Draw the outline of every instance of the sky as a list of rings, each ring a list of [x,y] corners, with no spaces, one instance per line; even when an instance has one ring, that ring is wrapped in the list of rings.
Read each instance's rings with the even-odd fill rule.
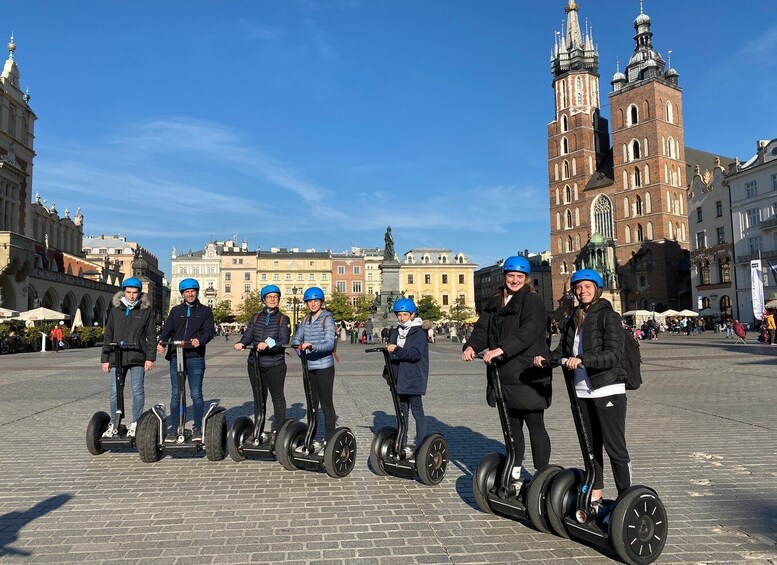
[[[29,0],[7,4],[3,19],[8,37],[13,31],[22,89],[28,88],[36,117],[33,190],[61,211],[83,209],[86,235],[121,234],[152,251],[169,274],[171,250],[202,249],[209,240],[246,239],[250,249],[278,247],[343,251],[353,246],[382,247],[385,228],[391,224],[398,255],[419,246],[446,247],[483,267],[522,250],[539,252],[549,248],[547,126],[554,116],[549,60],[555,34],[565,20],[565,0],[267,0],[70,1]],[[744,161],[755,152],[756,140],[777,138],[777,25],[770,2],[751,0],[644,0],[644,12],[651,16],[654,48],[680,72],[687,146]],[[579,0],[581,25],[590,22],[600,58],[602,115],[609,117],[608,91],[619,58],[622,70],[634,49],[633,19],[641,12],[639,0]]]

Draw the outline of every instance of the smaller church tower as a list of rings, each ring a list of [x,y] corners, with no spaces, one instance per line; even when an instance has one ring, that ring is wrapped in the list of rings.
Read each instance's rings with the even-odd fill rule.
[[[550,58],[555,104],[554,118],[548,126],[548,149],[551,246],[553,261],[553,295],[557,300],[568,290],[567,281],[574,269],[576,258],[592,232],[589,205],[583,192],[590,178],[606,159],[609,144],[607,120],[600,116],[598,53],[594,43],[592,30],[587,25],[584,33],[581,29],[579,19],[579,6],[575,0],[570,0],[566,6],[566,30],[557,34]],[[611,226],[606,237],[613,238]]]
[[[612,195],[616,208],[616,235],[620,282],[627,308],[675,307],[679,295],[691,290],[683,288],[679,276],[686,268],[685,250],[689,249],[688,238],[682,98],[678,72],[671,68],[653,47],[650,17],[641,10],[635,21],[635,48],[623,74],[618,69],[611,82],[613,89],[609,95],[612,124],[614,190]]]

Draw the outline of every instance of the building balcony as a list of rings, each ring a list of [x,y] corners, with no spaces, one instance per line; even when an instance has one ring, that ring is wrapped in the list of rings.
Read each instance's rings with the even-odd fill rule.
[[[762,251],[759,255],[759,253],[744,255],[737,257],[736,264],[748,264],[750,261],[760,259],[764,260],[769,259],[777,259],[777,250],[773,251]]]
[[[777,230],[777,216],[775,216],[762,221],[758,224],[759,228],[764,231],[773,231]]]

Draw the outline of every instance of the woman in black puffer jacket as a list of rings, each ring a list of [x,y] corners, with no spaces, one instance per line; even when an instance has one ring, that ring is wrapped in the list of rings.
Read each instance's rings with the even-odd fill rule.
[[[260,296],[266,307],[251,318],[247,327],[241,338],[233,347],[239,352],[249,347],[258,349],[259,369],[263,384],[263,394],[266,399],[268,388],[272,398],[274,413],[273,431],[277,432],[286,420],[286,404],[284,388],[287,369],[283,345],[288,344],[290,339],[290,322],[288,317],[279,310],[281,291],[276,285],[269,285],[262,288]],[[252,387],[256,386],[253,351],[248,355],[248,374]]]
[[[550,370],[533,366],[535,356],[545,356],[549,354],[546,330],[547,326],[547,313],[541,297],[532,289],[529,263],[522,255],[506,258],[503,269],[504,287],[488,301],[462,353],[462,360],[471,361],[481,352],[485,351],[483,358],[487,366],[502,356],[499,368],[503,394],[513,435],[516,458],[512,476],[516,483],[520,481],[525,448],[523,429],[524,422],[529,431],[534,469],[538,470],[547,465],[550,459],[551,445],[544,423],[544,411],[550,406],[552,397],[551,375]],[[496,406],[489,377],[488,401],[491,406]]]
[[[625,437],[626,399],[625,379],[626,373],[620,362],[624,349],[624,335],[621,317],[614,311],[610,302],[602,298],[603,279],[596,271],[585,269],[574,273],[571,278],[572,287],[579,304],[573,311],[561,337],[559,345],[550,355],[550,359],[561,363],[566,378],[574,379],[576,395],[585,421],[587,434],[591,439],[594,455],[595,475],[591,493],[593,501],[601,500],[603,488],[603,447],[607,453],[610,460],[616,486],[619,494],[631,485],[631,465]],[[535,358],[535,365],[540,366],[545,357],[541,356]]]

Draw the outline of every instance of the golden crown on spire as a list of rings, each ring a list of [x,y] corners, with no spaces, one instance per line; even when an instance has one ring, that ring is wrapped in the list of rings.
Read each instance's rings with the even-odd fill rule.
[[[578,5],[574,0],[570,0],[568,4],[565,8],[565,12],[569,13],[571,11],[577,11],[578,9]]]
[[[14,42],[14,37],[12,33],[11,36],[9,43],[8,42],[7,47],[11,55],[12,55],[16,48],[16,46]]]

